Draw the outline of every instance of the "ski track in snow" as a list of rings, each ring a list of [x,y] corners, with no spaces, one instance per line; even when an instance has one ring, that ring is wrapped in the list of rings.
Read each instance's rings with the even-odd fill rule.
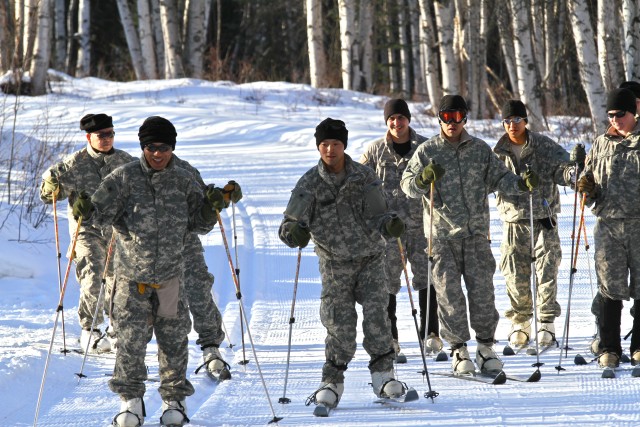
[[[430,375],[431,388],[440,394],[433,403],[422,396],[429,389],[426,380],[419,372],[423,369],[406,287],[398,296],[398,324],[401,344],[409,363],[397,366],[397,378],[417,389],[421,400],[405,404],[377,404],[369,383],[368,356],[361,347],[362,333],[359,328],[358,350],[346,373],[345,392],[339,406],[328,418],[314,418],[304,401],[318,387],[324,356],[324,329],[318,320],[320,285],[317,259],[310,246],[303,250],[297,291],[286,397],[284,391],[290,314],[297,253],[280,242],[276,233],[291,190],[298,178],[318,161],[312,137],[314,124],[328,116],[345,118],[348,127],[365,114],[376,116],[362,121],[347,150],[356,160],[366,142],[382,134],[379,106],[368,95],[343,92],[344,105],[319,107],[306,100],[308,87],[287,84],[283,90],[253,86],[198,85],[191,80],[126,85],[111,83],[101,107],[119,102],[118,145],[138,154],[135,132],[150,107],[130,106],[131,101],[147,100],[156,111],[173,118],[178,130],[178,154],[199,168],[205,181],[222,186],[229,179],[236,179],[243,187],[244,199],[237,205],[235,214],[237,241],[233,237],[231,208],[222,214],[232,260],[237,242],[242,299],[271,402],[266,397],[246,329],[243,354],[239,306],[219,228],[202,237],[207,262],[216,279],[213,288],[233,349],[226,339],[220,349],[231,366],[232,380],[215,385],[205,374],[193,374],[202,359],[195,332],[190,334],[190,357],[188,375],[197,392],[186,400],[192,426],[265,426],[275,415],[283,418],[277,425],[360,426],[458,426],[463,425],[486,426],[640,426],[640,413],[637,409],[640,381],[624,369],[615,380],[601,379],[597,365],[575,366],[572,357],[578,352],[590,360],[587,347],[595,326],[589,310],[596,273],[589,274],[583,246],[579,250],[579,269],[573,278],[569,356],[560,358],[559,350],[551,350],[540,356],[542,379],[537,384],[508,381],[505,385],[495,386]],[[19,276],[1,290],[6,291],[0,313],[0,388],[5,410],[0,419],[5,426],[32,426],[36,401],[53,324],[56,293],[49,290],[55,285]],[[82,355],[60,353],[61,342],[57,337],[52,351],[38,422],[38,426],[108,426],[119,409],[119,399],[106,385],[114,363],[113,356],[87,358],[84,373],[88,376],[77,381]],[[559,300],[564,314],[556,321],[557,337],[561,340],[568,298],[573,194],[562,191],[563,210],[560,219],[563,259],[559,277]],[[68,347],[77,347],[77,284],[71,275],[64,313]],[[156,382],[147,382],[145,426],[159,426],[161,401]],[[507,374],[529,376],[537,357],[522,355],[503,358]],[[493,199],[490,195],[492,248],[497,258],[502,230]],[[501,317],[508,305],[503,277],[495,271],[496,301]],[[510,326],[502,316],[496,335],[496,350],[500,355]],[[158,374],[154,340],[148,347],[147,363],[152,377]],[[428,372],[451,371],[450,362],[435,362],[428,356]],[[53,261],[41,254],[49,278],[56,278]],[[68,246],[67,223],[61,220],[61,248]],[[627,302],[623,314],[623,335],[630,327]],[[263,93],[266,105],[251,104],[249,98]],[[309,126],[303,130],[289,122],[292,115]],[[82,96],[85,80],[74,81],[76,91]],[[594,218],[587,214],[587,228],[590,237]],[[292,400],[287,406],[277,402],[282,396]],[[228,142],[218,138],[222,132],[232,136]],[[77,107],[72,115],[73,126],[80,113]],[[475,355],[475,341],[469,342],[471,356]],[[220,144],[202,140],[205,133]],[[430,136],[434,128],[417,131]],[[560,363],[566,369],[560,373],[554,368]],[[13,290],[12,286],[31,287],[27,290]],[[250,361],[247,365],[237,364],[245,357]],[[185,107],[178,99],[190,99]]]

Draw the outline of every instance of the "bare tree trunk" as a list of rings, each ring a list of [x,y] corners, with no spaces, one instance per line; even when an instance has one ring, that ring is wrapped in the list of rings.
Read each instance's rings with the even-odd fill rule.
[[[24,0],[16,0],[14,12],[15,14],[15,25],[14,44],[15,48],[12,63],[14,68],[22,67],[24,55],[24,43],[25,21],[25,11]]]
[[[162,31],[163,35],[166,66],[166,78],[180,78],[184,77],[184,71],[180,53],[180,43],[179,36],[180,34],[178,9],[176,0],[160,0],[160,14],[162,25]]]
[[[442,89],[444,95],[459,94],[460,88],[457,71],[457,63],[454,48],[454,4],[452,0],[443,0],[435,3],[435,13],[438,35],[440,42],[440,59],[442,75]]]
[[[567,5],[577,52],[580,72],[580,77],[587,99],[595,132],[600,133],[604,132],[608,123],[606,116],[606,96],[601,74],[598,63],[593,31],[590,21],[587,0],[567,0]]]
[[[355,33],[354,17],[355,13],[355,9],[354,0],[339,0],[338,3],[340,32],[341,64],[342,84],[344,89],[348,89],[349,90],[353,88],[352,81],[353,77],[352,72],[352,52],[353,36]]]
[[[426,98],[426,91],[425,76],[424,61],[422,60],[420,40],[420,13],[418,4],[418,0],[408,0],[408,14],[409,18],[408,22],[410,31],[411,55],[412,60],[411,60],[413,80],[413,95],[418,95],[419,99],[423,99]]]
[[[69,8],[67,16],[67,23],[68,33],[70,34],[67,46],[66,64],[66,72],[74,77],[77,64],[78,54],[78,40],[76,36],[78,28],[78,24],[79,0],[71,0],[69,4]]]
[[[533,130],[537,131],[542,130],[545,126],[541,106],[541,96],[536,64],[533,50],[530,26],[530,9],[527,9],[527,0],[511,0],[511,8],[513,12],[514,43],[518,84],[517,87],[519,99],[527,105],[529,119],[529,127]]]
[[[407,21],[404,4],[404,0],[398,0],[397,14],[398,42],[400,47],[399,51],[400,57],[399,69],[401,86],[399,95],[403,98],[407,98],[411,94],[410,79],[410,65],[409,42],[406,37],[406,27]]]
[[[33,58],[35,43],[38,31],[37,27],[38,23],[38,0],[28,0],[25,12],[26,23],[25,27],[26,31],[24,34],[25,39],[24,42],[25,49],[24,53],[22,67],[25,71],[31,68],[31,62]]]
[[[49,0],[40,0],[36,23],[37,33],[36,39],[34,43],[34,57],[31,63],[30,73],[31,77],[31,94],[36,96],[46,94],[47,82],[47,74],[50,57],[51,40],[50,36],[51,24],[50,5]]]
[[[373,75],[373,48],[372,44],[373,26],[373,6],[371,1],[360,1],[359,16],[359,22],[360,60],[361,64],[360,71],[360,90],[371,92],[374,86]]]
[[[79,41],[78,58],[76,72],[76,77],[85,77],[90,75],[91,53],[90,36],[91,38],[90,11],[90,0],[79,0],[79,9],[78,13],[79,25],[79,31],[80,36]]]
[[[205,11],[206,7],[204,0],[188,0],[187,21],[183,26],[187,29],[185,41],[186,48],[184,58],[186,66],[188,70],[188,76],[196,78],[202,78],[203,72],[204,53],[206,40],[206,26]]]
[[[127,0],[116,0],[118,9],[125,35],[135,74],[137,80],[142,80],[147,79],[147,75],[145,73],[143,65],[142,54],[140,43],[133,21]]]
[[[65,64],[67,49],[67,32],[65,12],[65,0],[55,0],[54,6],[55,32],[55,40],[53,65],[57,70],[61,71],[65,70]]]
[[[517,75],[515,63],[515,49],[513,43],[514,36],[510,18],[512,14],[509,0],[497,0],[498,2],[493,12],[496,13],[500,38],[500,46],[503,56],[511,88],[514,94],[516,94],[518,90]]]
[[[14,49],[14,41],[12,37],[15,32],[14,22],[12,18],[14,15],[12,9],[12,3],[7,0],[0,0],[0,72],[8,71],[11,67],[12,56]]]
[[[391,0],[385,0],[384,3],[386,22],[387,22],[386,31],[386,40],[387,42],[385,60],[386,58],[386,69],[388,70],[389,86],[389,92],[393,94],[398,93],[399,74],[400,72],[396,66],[395,51],[393,46],[395,43],[396,38],[393,31],[394,25],[392,18],[392,11],[393,9],[390,4]]]
[[[434,19],[431,13],[430,5],[428,0],[420,0],[421,23],[420,27],[421,43],[425,67],[425,77],[429,99],[431,104],[431,110],[434,115],[437,114],[437,107],[442,96],[442,92],[439,80],[438,44],[434,28]]]
[[[545,52],[547,48],[545,45],[545,23],[548,19],[545,15],[545,3],[550,3],[550,0],[529,0],[531,4],[531,11],[530,15],[531,21],[531,32],[532,38],[531,42],[534,56],[538,71],[538,76],[542,76],[546,75],[545,60]]]
[[[623,57],[625,72],[625,80],[640,80],[640,7],[637,3],[637,0],[622,0],[622,11],[624,38],[623,49]]]
[[[168,74],[167,67],[168,67],[165,52],[163,30],[160,8],[160,0],[151,0],[151,10],[153,34],[155,42],[156,61],[157,65],[158,75],[159,78],[166,78]]]
[[[318,88],[327,86],[326,73],[326,56],[323,44],[323,35],[322,4],[321,0],[306,0],[307,41],[310,67],[310,82],[312,87]]]
[[[598,17],[597,22],[597,42],[598,60],[605,90],[607,92],[617,87],[623,77],[624,73],[620,61],[623,52],[619,49],[620,43],[618,32],[619,20],[617,16],[617,10],[613,1],[605,1],[599,0],[597,13]]]
[[[470,116],[474,119],[479,119],[489,117],[485,110],[485,92],[487,88],[486,71],[486,49],[485,45],[486,31],[486,4],[485,0],[469,0],[467,9],[468,23],[468,35],[467,39],[469,68],[468,77],[468,94],[467,99],[470,109]]]
[[[148,0],[137,0],[138,22],[138,31],[141,51],[145,53],[142,57],[142,65],[144,69],[144,75],[149,79],[158,79],[158,69],[156,59],[156,45],[154,41],[152,26],[152,17]]]

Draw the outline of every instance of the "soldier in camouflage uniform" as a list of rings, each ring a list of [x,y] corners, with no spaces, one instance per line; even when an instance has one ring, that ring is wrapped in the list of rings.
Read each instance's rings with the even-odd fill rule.
[[[561,211],[558,185],[569,185],[574,168],[569,162],[569,154],[559,145],[549,138],[526,128],[528,122],[526,106],[519,100],[508,100],[501,109],[505,133],[496,144],[494,151],[510,170],[519,175],[531,166],[540,176],[540,185],[532,194],[534,223],[533,232],[534,241],[535,275],[537,279],[537,293],[536,300],[538,327],[537,336],[539,345],[546,346],[556,343],[554,321],[561,313],[561,308],[557,301],[557,277],[562,255],[557,225],[557,214]],[[497,207],[503,222],[503,239],[501,243],[501,254],[500,269],[505,277],[511,308],[504,314],[512,323],[509,339],[511,346],[522,347],[529,344],[533,311],[531,280],[531,263],[530,194],[509,195],[497,192]]]
[[[640,162],[640,126],[636,117],[636,97],[629,89],[619,88],[611,91],[607,98],[607,109],[610,125],[606,132],[596,138],[586,158],[585,169],[578,183],[578,190],[586,195],[596,219],[594,230],[596,276],[600,293],[598,325],[600,339],[599,346],[599,366],[611,368],[617,367],[622,353],[620,329],[623,300],[634,299],[634,306],[640,298],[638,279],[640,272],[640,254],[635,248],[640,238],[640,174],[638,166]],[[633,365],[640,363],[640,315],[633,318],[632,338],[630,348]]]
[[[214,277],[208,270],[204,257],[204,249],[197,233],[189,233],[185,239],[184,258],[187,263],[184,273],[184,280],[189,308],[193,318],[193,328],[199,334],[196,342],[203,351],[203,360],[207,370],[218,379],[220,375],[228,366],[220,354],[219,347],[225,337],[222,327],[222,318],[220,312],[213,299],[211,292],[211,288],[214,282]],[[173,160],[175,166],[187,170],[204,192],[207,188],[198,170],[188,162],[178,157],[174,153]],[[225,187],[225,201],[236,203],[242,198],[241,186],[234,181],[230,181]]]
[[[489,226],[489,207],[487,193],[498,189],[505,194],[518,195],[535,186],[536,175],[531,171],[521,178],[508,170],[485,142],[468,134],[464,129],[468,109],[465,100],[459,95],[446,95],[441,100],[439,110],[440,133],[420,145],[404,172],[401,183],[402,190],[413,198],[424,198],[424,229],[427,236],[433,226],[432,245],[432,278],[437,297],[441,334],[452,346],[452,368],[457,373],[469,373],[475,370],[467,349],[467,342],[470,338],[469,321],[476,334],[477,343],[476,361],[481,371],[492,371],[502,369],[502,363],[493,350],[494,336],[499,317],[495,304],[493,278],[495,263],[488,238]],[[470,319],[467,319],[467,306],[460,279],[465,281]],[[429,211],[432,186],[434,189],[432,218]]]
[[[422,231],[423,225],[423,209],[421,200],[409,197],[400,189],[400,180],[409,160],[417,149],[426,139],[409,126],[411,115],[407,103],[401,99],[391,99],[384,106],[384,118],[388,129],[385,137],[370,143],[360,159],[361,163],[371,167],[382,182],[382,187],[390,207],[402,219],[406,226],[406,231],[402,237],[402,245],[413,274],[412,287],[419,292],[420,322],[420,336],[424,341],[426,335],[425,350],[438,353],[444,345],[439,337],[439,328],[436,297],[433,285],[430,294],[428,331],[426,331],[427,324],[428,265],[427,242]],[[396,311],[396,296],[401,288],[401,279],[403,272],[403,266],[397,241],[389,241],[386,246],[385,257],[389,296],[388,312],[397,355],[400,355]]]
[[[290,247],[305,247],[311,237],[315,244],[315,251],[318,256],[322,283],[320,318],[327,331],[325,354],[326,358],[322,373],[322,385],[311,397],[311,401],[333,407],[337,405],[344,389],[344,373],[356,350],[357,311],[354,304],[361,303],[363,315],[362,325],[364,333],[363,347],[370,356],[369,368],[371,373],[373,390],[377,396],[401,396],[405,391],[402,384],[394,379],[393,366],[394,353],[387,310],[388,300],[383,260],[386,238],[399,237],[404,231],[404,223],[388,208],[378,180],[371,169],[356,162],[344,153],[348,139],[348,131],[342,121],[327,118],[316,127],[315,138],[321,158],[317,165],[304,174],[294,188],[279,231],[280,239]]]
[[[101,226],[112,225],[119,236],[115,260],[116,289],[113,314],[118,326],[116,330],[119,348],[116,358],[113,377],[109,382],[110,389],[121,396],[121,410],[114,419],[114,424],[123,427],[142,425],[144,421],[144,409],[143,398],[147,373],[145,362],[146,348],[154,333],[157,339],[160,382],[159,391],[163,401],[161,424],[178,425],[188,422],[185,397],[194,394],[194,388],[186,377],[188,357],[188,336],[191,326],[182,278],[185,261],[183,253],[185,236],[195,232],[206,233],[216,224],[216,211],[224,208],[223,193],[212,186],[207,188],[206,198],[190,172],[176,166],[172,161],[177,134],[172,123],[161,117],[153,116],[146,119],[140,128],[138,134],[143,153],[139,161],[127,164],[106,177],[91,198],[81,196],[73,205],[73,213]]]
[[[46,203],[52,203],[55,192],[56,200],[68,198],[68,216],[69,230],[72,238],[78,225],[71,214],[72,205],[82,191],[93,193],[104,178],[116,168],[134,160],[132,156],[121,150],[113,148],[115,134],[111,116],[104,114],[86,114],[80,121],[80,129],[86,132],[87,144],[85,148],[73,153],[60,162],[52,166],[44,173],[40,189],[40,197]],[[98,329],[104,320],[104,315],[109,313],[111,288],[113,281],[110,267],[106,266],[107,253],[112,231],[111,227],[99,228],[93,225],[81,224],[79,231],[75,251],[72,255],[76,265],[76,277],[80,287],[78,314],[81,328],[81,347],[83,351],[88,347],[92,352],[106,352],[112,350],[112,342]],[[105,267],[109,268],[102,308],[96,311]],[[113,323],[108,333],[110,337],[114,338]]]

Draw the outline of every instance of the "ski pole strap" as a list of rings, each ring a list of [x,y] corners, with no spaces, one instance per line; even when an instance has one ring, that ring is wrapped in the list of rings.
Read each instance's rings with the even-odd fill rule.
[[[141,295],[145,293],[146,289],[147,285],[148,286],[154,289],[159,289],[161,286],[158,284],[152,284],[138,283],[137,288],[138,286],[138,291]]]

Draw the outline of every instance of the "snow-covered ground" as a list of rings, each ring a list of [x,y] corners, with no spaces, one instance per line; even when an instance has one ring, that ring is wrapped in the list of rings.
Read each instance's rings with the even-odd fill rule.
[[[304,400],[318,387],[324,355],[324,330],[318,318],[320,285],[317,261],[311,246],[303,250],[297,294],[286,396],[284,391],[289,329],[297,251],[282,245],[276,234],[290,191],[299,177],[318,161],[313,135],[315,125],[327,117],[343,119],[350,132],[347,153],[357,159],[367,143],[385,133],[382,110],[386,98],[340,90],[318,90],[302,85],[262,82],[242,85],[186,80],[117,83],[94,79],[71,79],[61,75],[50,96],[18,99],[17,135],[40,135],[43,144],[62,138],[72,138],[78,150],[85,140],[77,125],[82,114],[104,112],[114,116],[117,146],[139,156],[138,127],[148,115],[161,115],[173,121],[179,133],[176,154],[198,167],[207,183],[223,184],[233,178],[243,185],[244,198],[236,207],[234,240],[231,208],[222,214],[233,260],[237,246],[243,302],[251,326],[242,339],[238,304],[219,227],[203,238],[207,262],[216,279],[213,290],[230,337],[221,350],[231,366],[233,379],[216,386],[203,374],[193,374],[202,356],[191,333],[189,376],[197,392],[186,401],[192,426],[234,426],[265,425],[275,417],[283,417],[277,425],[372,426],[461,426],[640,426],[640,379],[631,378],[629,365],[623,365],[618,380],[602,379],[596,365],[574,366],[575,353],[584,353],[595,328],[589,309],[595,282],[594,264],[581,241],[570,309],[570,349],[567,359],[556,350],[542,354],[541,380],[536,383],[512,382],[493,387],[432,374],[450,371],[450,363],[427,360],[431,389],[440,394],[432,401],[421,396],[430,388],[420,372],[423,368],[406,287],[399,293],[398,312],[401,343],[409,363],[397,366],[397,377],[419,391],[420,401],[404,404],[375,404],[367,368],[368,356],[360,346],[347,372],[343,400],[329,418],[315,418]],[[8,221],[0,231],[0,403],[0,424],[8,426],[32,426],[59,297],[52,215],[42,228],[23,231],[20,238],[41,243],[19,243],[16,220]],[[119,409],[119,398],[106,387],[114,362],[113,356],[88,357],[83,372],[87,377],[78,379],[83,359],[78,353],[61,354],[63,316],[67,348],[76,348],[79,331],[77,316],[78,287],[72,271],[51,354],[38,420],[40,426],[107,426]],[[573,204],[573,193],[564,191],[560,228],[564,255],[559,278],[559,300],[564,312],[555,325],[561,338],[568,301]],[[561,140],[568,150],[584,136],[565,131],[575,119],[553,117],[551,136]],[[424,105],[411,104],[414,129],[429,137],[437,132],[437,120],[422,113]],[[523,376],[534,372],[535,357],[521,355],[503,358],[506,372]],[[161,399],[152,380],[145,395],[147,414],[145,425],[159,425]],[[468,130],[493,145],[501,129],[498,121],[469,121]],[[15,99],[7,98],[3,104],[2,150],[7,150]],[[492,197],[491,240],[497,258],[502,231]],[[68,260],[64,257],[69,241],[63,203],[59,204],[63,274]],[[508,306],[503,276],[496,270],[495,283],[498,308],[502,315]],[[151,378],[157,374],[156,346],[152,340],[147,359]],[[499,353],[504,345],[510,324],[502,317],[497,334]],[[623,314],[623,334],[631,328],[627,302]],[[590,239],[594,217],[586,211],[587,230]],[[256,362],[260,365],[269,393],[264,390]],[[47,132],[34,132],[35,124],[47,125]],[[278,403],[281,397],[290,398],[291,404]]]

